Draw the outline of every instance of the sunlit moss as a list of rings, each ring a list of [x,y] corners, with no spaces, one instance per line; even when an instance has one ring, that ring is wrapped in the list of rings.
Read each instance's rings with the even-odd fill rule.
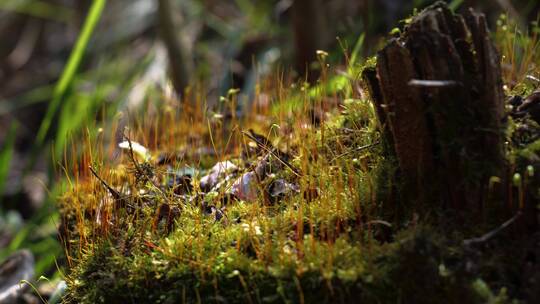
[[[283,84],[276,85],[276,92],[269,94],[269,104],[238,120],[228,121],[222,119],[228,112],[205,113],[196,107],[183,109],[192,119],[168,111],[136,120],[128,135],[149,149],[152,158],[144,157],[151,176],[136,176],[137,166],[125,150],[116,163],[111,162],[107,149],[89,151],[96,143],[89,141],[80,149],[87,160],[60,203],[64,221],[69,268],[67,303],[176,303],[181,302],[286,303],[393,303],[401,301],[416,303],[448,302],[501,303],[509,299],[508,289],[493,290],[484,278],[484,270],[493,270],[483,263],[476,274],[467,270],[468,253],[462,244],[465,232],[455,233],[455,226],[445,224],[447,214],[438,215],[439,210],[428,210],[421,217],[395,194],[400,191],[396,161],[384,144],[373,106],[367,97],[352,93],[351,85],[359,79],[332,75],[315,86]],[[253,168],[257,158],[249,152],[253,146],[241,131],[252,128],[263,134],[281,151],[290,155],[289,163],[295,170],[285,166],[262,183],[255,201],[230,200],[227,195],[235,178]],[[203,194],[199,181],[214,163],[231,160],[239,169],[228,179],[221,175],[221,186]],[[190,172],[192,188],[180,195],[161,187],[170,180],[165,176],[172,170]],[[274,179],[283,179],[298,184],[298,191],[275,201],[268,200],[265,190]],[[93,165],[104,180],[123,195],[126,205],[118,208],[118,200],[86,170],[87,165]],[[535,142],[520,150],[508,149],[515,159],[535,157],[538,148]],[[167,219],[161,219],[158,210],[163,204],[179,210],[169,231]],[[336,98],[339,102],[323,111],[316,122],[312,113],[329,98]],[[175,152],[175,160],[169,165],[156,163],[160,153]],[[374,68],[376,62],[373,58],[354,68],[353,74],[359,74],[366,67]],[[223,217],[216,217],[216,209],[223,213]]]

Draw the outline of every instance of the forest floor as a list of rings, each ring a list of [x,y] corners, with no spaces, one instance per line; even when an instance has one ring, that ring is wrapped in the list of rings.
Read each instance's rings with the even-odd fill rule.
[[[279,73],[261,80],[251,96],[247,97],[232,89],[215,104],[207,104],[204,90],[193,86],[180,101],[165,92],[146,100],[142,110],[118,115],[113,119],[88,127],[81,141],[74,139],[59,169],[65,172],[67,189],[58,201],[61,216],[60,235],[66,254],[66,303],[176,303],[180,302],[267,303],[396,303],[484,303],[535,302],[540,299],[540,233],[521,234],[521,211],[502,220],[494,217],[486,210],[465,221],[456,221],[457,216],[447,209],[418,210],[399,200],[402,183],[397,179],[398,165],[385,140],[370,97],[360,76],[363,70],[375,64],[375,59],[361,59],[357,50],[344,55],[344,64],[333,66],[327,62],[327,52],[319,51],[320,80],[312,84],[286,79]],[[525,192],[537,189],[540,166],[540,131],[538,109],[539,66],[540,60],[538,26],[529,35],[511,31],[511,22],[502,17],[493,38],[501,54],[506,97],[505,144],[506,160],[512,169],[511,194],[505,203],[519,205]]]
[[[72,187],[61,199],[62,229],[69,268],[67,301],[74,303],[109,303],[132,302],[172,303],[179,302],[320,303],[395,302],[504,303],[514,301],[534,302],[539,296],[540,237],[537,233],[520,235],[520,212],[505,222],[490,218],[490,213],[486,211],[465,223],[457,221],[451,211],[435,208],[427,212],[404,207],[392,192],[401,190],[395,177],[397,162],[388,151],[370,99],[358,77],[366,66],[373,65],[374,61],[348,62],[346,72],[338,73],[325,63],[325,52],[319,52],[322,78],[314,85],[271,79],[259,87],[251,104],[239,99],[235,89],[222,97],[216,111],[205,111],[204,99],[195,92],[188,99],[197,101],[191,105],[164,97],[162,102],[150,102],[142,115],[132,115],[129,128],[121,129],[115,121],[93,133],[89,131],[84,144],[76,148],[82,155],[83,163],[66,160],[65,168],[76,175],[70,182]],[[507,117],[507,159],[514,171],[512,182],[514,204],[519,204],[525,187],[533,187],[540,153],[538,116],[518,110],[533,99],[537,80],[530,72],[511,84],[506,73]],[[505,51],[504,32],[499,31],[498,47]]]

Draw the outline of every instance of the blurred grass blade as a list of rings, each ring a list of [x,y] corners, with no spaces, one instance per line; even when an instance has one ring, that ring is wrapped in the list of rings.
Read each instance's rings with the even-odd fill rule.
[[[16,121],[11,124],[11,125],[4,143],[3,147],[0,151],[0,202],[2,201],[3,193],[6,181],[10,166],[10,164],[13,154],[16,136],[16,132],[18,125]]]
[[[34,0],[32,1],[19,1],[16,0],[12,1],[0,1],[0,10],[4,10],[27,15],[34,17],[46,19],[61,22],[68,23],[72,18],[74,14],[73,10],[62,5],[58,5],[41,1]]]
[[[62,74],[54,89],[52,99],[39,129],[36,139],[33,154],[35,155],[38,150],[43,146],[46,136],[50,128],[52,121],[60,106],[66,92],[70,86],[75,76],[91,37],[102,14],[102,12],[106,3],[106,0],[94,0],[85,21],[82,29],[75,46],[69,57],[68,62],[62,73]],[[35,160],[35,156],[32,156],[31,166]]]
[[[449,4],[449,8],[453,11],[457,10],[461,5],[464,1],[465,0],[454,0]]]
[[[76,136],[84,125],[91,125],[95,123],[97,114],[103,117],[112,117],[115,113],[116,105],[123,101],[129,93],[135,81],[138,80],[142,70],[149,66],[149,62],[150,54],[146,58],[136,64],[127,61],[121,62],[115,58],[111,63],[97,67],[93,71],[92,69],[84,74],[92,74],[85,77],[83,73],[79,73],[73,85],[76,86],[82,81],[87,81],[86,79],[96,79],[95,86],[89,93],[81,90],[75,90],[64,97],[63,105],[57,118],[57,132],[54,138],[54,150],[55,156],[60,156],[64,150],[64,148],[70,137]],[[109,98],[113,93],[115,97],[113,101]],[[111,102],[104,106],[108,99]],[[106,111],[100,113],[100,109]]]
[[[352,51],[351,56],[350,62],[350,66],[353,66],[356,62],[361,54],[360,53],[362,49],[364,43],[365,37],[365,33],[362,33],[359,37]]]
[[[32,89],[20,95],[10,99],[4,99],[0,97],[0,115],[7,115],[19,110],[25,107],[35,104],[44,102],[50,99],[52,95],[53,89],[53,85],[44,85]]]

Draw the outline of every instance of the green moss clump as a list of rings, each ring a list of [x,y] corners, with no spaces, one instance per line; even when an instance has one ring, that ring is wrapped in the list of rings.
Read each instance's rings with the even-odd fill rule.
[[[332,245],[312,242],[311,235],[304,239],[304,254],[301,262],[296,256],[275,256],[276,261],[264,263],[254,256],[249,257],[234,249],[225,250],[210,261],[188,262],[170,256],[178,244],[171,240],[168,249],[149,251],[142,246],[134,247],[127,255],[110,241],[104,242],[86,254],[72,275],[70,292],[65,301],[75,303],[162,303],[226,301],[236,303],[335,303],[336,299],[346,303],[391,303],[402,300],[418,303],[431,303],[435,300],[446,303],[506,303],[508,299],[504,288],[495,296],[484,281],[466,270],[466,265],[461,263],[465,253],[458,247],[449,246],[448,240],[433,232],[432,228],[419,227],[403,231],[396,238],[395,242],[387,244],[371,243],[365,247],[351,242],[351,238],[341,237]],[[332,265],[328,265],[330,256]]]
[[[434,303],[502,303],[518,293],[510,283],[500,278],[510,273],[512,262],[480,248],[463,246],[463,234],[455,233],[455,226],[444,226],[445,214],[420,217],[398,200],[399,185],[395,183],[396,163],[385,149],[372,104],[367,100],[349,97],[316,125],[309,114],[300,112],[318,102],[297,92],[290,99],[300,103],[291,117],[289,102],[276,106],[267,122],[269,140],[275,149],[260,149],[241,134],[233,134],[237,127],[200,118],[200,124],[180,121],[176,126],[165,120],[158,146],[163,150],[189,146],[191,142],[213,147],[213,154],[196,157],[184,153],[171,164],[161,164],[155,156],[143,163],[129,158],[129,153],[109,170],[98,170],[103,183],[89,174],[78,176],[78,183],[60,200],[69,262],[67,303],[182,303],[205,302],[248,303]],[[229,191],[240,176],[255,169],[266,157],[270,160],[271,168],[256,184],[256,199],[240,199]],[[215,162],[231,160],[236,168],[219,176],[218,185],[209,190],[201,189],[201,178]],[[292,190],[276,199],[270,199],[269,186],[278,179],[294,185]],[[161,139],[186,138],[186,142],[161,144]],[[106,157],[91,155],[94,167]],[[331,85],[343,94],[341,79]],[[179,176],[182,187],[167,186]],[[491,262],[504,260],[500,268],[494,271]],[[228,132],[232,133],[227,140],[215,138]],[[473,258],[477,254],[484,254],[483,260]],[[149,130],[142,122],[139,129]],[[139,166],[146,168],[142,174]],[[226,148],[219,148],[220,141]]]

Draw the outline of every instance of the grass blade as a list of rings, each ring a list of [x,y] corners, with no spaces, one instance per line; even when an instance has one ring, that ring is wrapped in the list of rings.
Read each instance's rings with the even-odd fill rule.
[[[70,21],[74,14],[73,9],[68,8],[62,5],[58,5],[49,3],[45,1],[20,1],[14,0],[16,1],[0,1],[0,9],[5,11],[18,13],[38,18],[60,22],[67,23]]]
[[[16,131],[18,127],[18,123],[14,121],[11,125],[6,138],[4,146],[0,151],[0,201],[1,203],[3,193],[13,154],[16,136]]]
[[[39,129],[34,146],[32,161],[30,162],[30,166],[32,166],[35,160],[36,152],[43,146],[47,134],[50,128],[52,121],[60,106],[66,92],[72,83],[80,64],[91,37],[102,14],[106,1],[107,0],[94,0],[84,23],[83,27],[72,52],[71,53],[66,66],[63,71],[61,76],[54,89],[52,99]]]
[[[465,0],[454,0],[449,4],[449,8],[453,11],[456,11],[461,5],[464,1]]]

